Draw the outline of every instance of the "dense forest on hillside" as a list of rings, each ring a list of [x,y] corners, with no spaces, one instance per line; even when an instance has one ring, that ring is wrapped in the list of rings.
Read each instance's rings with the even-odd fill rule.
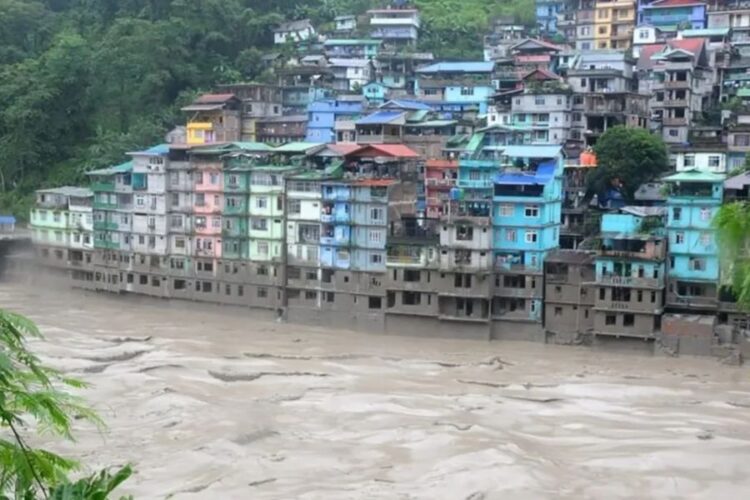
[[[362,15],[369,8],[382,6],[385,2],[374,0],[0,0],[0,189],[0,212],[11,212],[24,216],[31,191],[40,187],[82,181],[82,172],[121,160],[125,152],[159,140],[170,127],[181,120],[175,110],[197,90],[210,88],[217,83],[273,77],[260,74],[260,57],[272,47],[272,29],[281,21],[308,18],[324,30],[336,15],[351,13]],[[533,0],[415,0],[423,15],[423,29],[420,49],[434,51],[439,58],[477,58],[481,56],[481,36],[492,16],[510,14],[527,23],[533,20]]]

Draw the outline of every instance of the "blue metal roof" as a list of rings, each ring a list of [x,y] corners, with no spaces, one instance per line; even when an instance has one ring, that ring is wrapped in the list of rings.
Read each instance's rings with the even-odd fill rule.
[[[488,73],[493,71],[495,63],[493,62],[441,62],[417,69],[417,73],[429,73],[452,72],[479,73]]]
[[[392,99],[380,106],[382,108],[392,105],[405,109],[410,110],[429,110],[433,108],[425,103],[414,100],[398,99]]]
[[[495,176],[494,183],[504,185],[517,185],[521,184],[528,185],[533,185],[546,184],[554,175],[556,167],[555,162],[549,162],[538,165],[536,172],[517,172],[499,173]]]
[[[128,154],[151,155],[163,155],[169,153],[169,144],[160,144],[151,147],[145,150],[133,152]]]
[[[398,111],[378,111],[359,120],[354,123],[358,125],[365,124],[387,124],[402,116],[404,112]]]
[[[14,224],[16,223],[16,219],[14,216],[10,215],[0,215],[0,224]]]
[[[555,158],[561,155],[562,146],[558,145],[509,145],[504,148],[503,154],[513,158]]]

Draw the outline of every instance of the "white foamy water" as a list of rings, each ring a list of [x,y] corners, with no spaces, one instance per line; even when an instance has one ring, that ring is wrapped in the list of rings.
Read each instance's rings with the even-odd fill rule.
[[[70,291],[44,292],[5,283],[0,286],[0,307],[24,313],[36,320],[48,338],[32,345],[45,361],[93,384],[83,394],[109,423],[103,434],[81,423],[75,444],[54,443],[54,449],[80,458],[93,467],[131,462],[138,471],[122,491],[140,498],[335,499],[686,498],[735,499],[750,496],[750,387],[747,368],[731,368],[706,359],[675,359],[523,343],[434,340],[371,335],[265,322],[252,312],[155,301],[148,303]]]

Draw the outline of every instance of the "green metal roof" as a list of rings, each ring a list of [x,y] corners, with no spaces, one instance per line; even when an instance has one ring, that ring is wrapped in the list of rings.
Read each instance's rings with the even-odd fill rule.
[[[410,113],[407,117],[407,122],[421,122],[427,115],[430,111],[431,110],[418,110]]]
[[[274,152],[285,153],[305,153],[310,150],[316,148],[324,146],[324,143],[300,142],[292,142],[271,150]]]
[[[132,171],[133,164],[132,160],[119,165],[102,169],[95,170],[87,172],[87,175],[113,175],[121,173],[127,173]]]
[[[663,178],[664,181],[677,182],[723,182],[725,178],[724,175],[692,169],[680,172]]]
[[[714,36],[724,36],[729,34],[729,28],[707,28],[705,29],[689,29],[680,31],[683,37],[691,37]]]
[[[736,95],[740,97],[750,97],[750,88],[740,88],[739,90],[738,88]]]
[[[452,125],[457,124],[457,120],[430,120],[422,122],[411,124],[407,126],[423,128],[430,127],[440,127]]]
[[[213,146],[193,148],[191,152],[203,154],[218,154],[239,151],[262,152],[269,152],[273,151],[273,148],[263,143],[255,142],[234,142],[230,143]]]
[[[470,140],[465,149],[466,151],[470,152],[474,152],[477,150],[483,139],[485,134],[482,131],[477,133],[473,134]]]

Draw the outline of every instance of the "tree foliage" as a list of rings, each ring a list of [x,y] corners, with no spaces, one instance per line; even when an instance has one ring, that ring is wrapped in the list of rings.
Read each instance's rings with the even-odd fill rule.
[[[590,172],[587,178],[587,189],[590,195],[602,193],[611,185],[614,180],[619,180],[623,195],[627,201],[633,201],[635,192],[644,183],[654,180],[669,169],[669,164],[666,146],[661,138],[641,128],[631,128],[623,126],[618,126],[609,129],[599,138],[594,147],[597,159],[598,167]]]
[[[746,310],[750,309],[750,203],[744,202],[736,202],[722,205],[714,219],[713,224],[717,231],[717,241],[720,253],[722,274],[722,282],[726,285],[730,286],[736,297],[739,305]]]
[[[273,30],[281,21],[309,18],[319,27],[331,23],[336,15],[351,14],[363,16],[368,9],[390,4],[385,0],[0,0],[0,117],[0,211],[12,211],[25,218],[28,196],[33,190],[60,182],[85,183],[85,169],[121,160],[126,150],[150,145],[181,120],[174,103],[184,92],[211,88],[217,83],[245,80],[274,81],[262,65],[262,55],[273,49]],[[432,51],[440,58],[481,58],[482,34],[495,15],[510,15],[520,22],[533,24],[534,4],[529,0],[412,0],[422,13],[422,31],[418,50]]]
[[[30,447],[24,435],[34,426],[41,432],[50,433],[72,441],[72,423],[74,419],[84,419],[101,426],[101,420],[79,399],[62,388],[82,388],[84,384],[44,365],[26,346],[27,337],[42,337],[34,324],[24,317],[0,310],[0,499],[19,499],[52,498],[80,500],[87,499],[104,499],[133,472],[126,466],[113,473],[106,470],[71,483],[67,474],[80,468],[78,463],[46,450]]]

